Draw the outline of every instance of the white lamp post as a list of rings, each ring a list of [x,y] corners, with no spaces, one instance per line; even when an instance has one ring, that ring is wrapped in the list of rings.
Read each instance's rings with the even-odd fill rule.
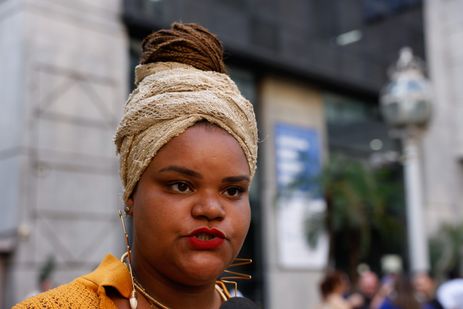
[[[406,193],[408,238],[409,246],[410,265],[413,272],[425,271],[429,270],[429,257],[426,233],[424,227],[423,205],[421,185],[419,147],[421,136],[431,117],[431,100],[430,85],[423,72],[423,67],[420,61],[414,57],[411,48],[406,47],[401,49],[399,58],[396,64],[390,71],[390,82],[383,90],[381,94],[381,109],[385,119],[391,126],[400,131],[403,143]]]

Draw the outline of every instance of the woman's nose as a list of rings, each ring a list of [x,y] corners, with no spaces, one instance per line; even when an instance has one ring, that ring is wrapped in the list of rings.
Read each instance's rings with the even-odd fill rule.
[[[205,219],[209,221],[218,220],[222,220],[225,216],[225,211],[223,206],[220,200],[220,197],[213,193],[209,193],[205,192],[206,193],[199,194],[197,199],[194,204],[192,208],[192,216],[199,219]]]

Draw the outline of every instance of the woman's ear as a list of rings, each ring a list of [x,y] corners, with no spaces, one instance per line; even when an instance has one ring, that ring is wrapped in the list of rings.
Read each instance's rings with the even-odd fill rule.
[[[127,201],[124,210],[126,214],[127,215],[131,215],[133,214],[133,210],[134,202],[132,197],[130,197]]]

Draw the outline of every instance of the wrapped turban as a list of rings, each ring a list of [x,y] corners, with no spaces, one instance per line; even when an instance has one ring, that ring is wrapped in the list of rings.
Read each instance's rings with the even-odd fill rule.
[[[124,188],[124,202],[129,199],[142,174],[161,147],[199,121],[206,120],[224,129],[234,137],[242,148],[248,163],[251,177],[255,174],[257,153],[257,129],[252,104],[241,95],[236,85],[226,74],[210,71],[203,71],[182,63],[172,62],[157,62],[136,66],[135,81],[137,87],[130,95],[126,103],[124,114],[115,135],[115,142],[120,158],[120,174]]]

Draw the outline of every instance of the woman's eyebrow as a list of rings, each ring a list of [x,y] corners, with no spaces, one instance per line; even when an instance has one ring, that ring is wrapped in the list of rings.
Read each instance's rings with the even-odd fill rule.
[[[243,175],[244,176],[234,176],[226,177],[222,179],[222,183],[233,183],[245,181],[249,182],[250,180],[251,179],[247,176]]]
[[[172,165],[167,167],[166,167],[159,170],[160,174],[162,172],[175,172],[189,176],[197,178],[203,178],[201,174],[197,172],[187,168],[179,166]]]

